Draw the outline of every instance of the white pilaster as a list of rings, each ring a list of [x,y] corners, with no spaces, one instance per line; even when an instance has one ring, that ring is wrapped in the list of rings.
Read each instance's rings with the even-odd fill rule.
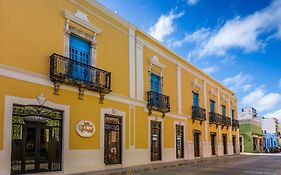
[[[136,80],[137,88],[137,99],[139,100],[143,100],[144,98],[144,86],[143,69],[143,50],[144,42],[141,38],[137,37],[136,52],[136,71],[137,77],[136,75],[137,81]]]
[[[207,104],[207,96],[206,85],[206,81],[204,78],[203,82],[204,96],[204,107],[206,111],[206,115],[205,128],[205,140],[207,143],[208,139],[208,126],[209,120],[207,116],[210,116],[208,115]]]
[[[182,95],[181,80],[181,66],[178,62],[177,67],[177,91],[178,99],[177,97],[178,101],[178,114],[182,114]]]
[[[135,94],[136,90],[135,85],[136,85],[135,76],[136,78],[135,74],[136,70],[135,69],[135,30],[130,24],[129,27],[129,97],[131,98],[135,98]]]

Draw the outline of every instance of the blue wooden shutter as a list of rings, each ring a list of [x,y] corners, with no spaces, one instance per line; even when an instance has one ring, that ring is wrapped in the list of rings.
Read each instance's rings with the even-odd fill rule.
[[[210,112],[215,112],[215,102],[212,100],[210,100]]]
[[[151,73],[151,91],[155,92],[160,93],[160,84],[161,86],[160,76],[159,76],[155,74]]]
[[[193,106],[195,106],[199,107],[199,97],[198,93],[193,92]]]
[[[77,36],[73,35],[70,35],[69,54],[71,60],[73,60],[73,62],[71,62],[71,73],[72,78],[82,81],[89,81],[90,79],[90,67],[86,65],[90,65],[90,43],[87,41],[82,39]]]
[[[222,115],[225,116],[226,116],[225,106],[223,104],[222,106]]]

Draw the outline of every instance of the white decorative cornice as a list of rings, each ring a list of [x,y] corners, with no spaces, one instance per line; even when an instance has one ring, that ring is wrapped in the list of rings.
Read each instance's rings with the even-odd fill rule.
[[[73,14],[70,12],[66,10],[64,10],[64,17],[69,20],[74,22],[92,31],[98,34],[101,32],[101,29],[100,29],[94,25],[89,22],[87,15],[78,10],[77,11],[75,14]]]
[[[150,60],[150,65],[154,65],[162,69],[164,69],[166,66],[160,62],[158,58],[156,57],[158,56],[153,56]]]
[[[221,98],[223,103],[224,103],[228,102],[228,98],[223,94]]]
[[[216,97],[218,93],[217,93],[212,87],[209,92],[210,97],[211,96]]]
[[[199,91],[202,86],[198,81],[197,79],[194,79],[192,86],[192,90],[195,91],[197,87],[197,90],[198,88]]]

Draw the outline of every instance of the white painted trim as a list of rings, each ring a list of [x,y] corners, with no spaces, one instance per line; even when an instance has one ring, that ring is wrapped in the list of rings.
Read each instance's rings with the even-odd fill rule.
[[[184,65],[182,65],[182,68],[195,76],[200,79],[203,80],[205,76],[219,84],[224,87],[222,84],[217,81],[206,74],[203,73],[201,73],[205,75],[200,75],[200,74],[190,69],[189,66],[193,67],[194,69],[198,69],[190,63],[188,62],[183,58],[179,56],[175,53],[173,51],[169,50],[169,52],[171,52],[187,64],[188,64],[188,66]],[[145,45],[146,46],[152,50],[156,52],[165,58],[173,63],[177,64],[180,63],[179,61],[165,53],[165,52],[159,49],[149,42],[143,40]],[[218,86],[212,82],[210,80],[206,79],[206,82],[210,85],[216,88],[219,88],[219,86]],[[160,43],[150,36],[147,37],[149,37],[160,45],[165,48],[166,48],[165,46]],[[232,96],[232,94],[221,89],[220,90],[224,93],[229,95],[231,94]],[[231,92],[233,91],[228,90]]]
[[[125,26],[129,25],[128,24],[128,22],[122,18],[118,16],[118,15],[114,13],[110,10],[105,7],[101,4],[99,3],[95,0],[86,0],[86,2],[87,2],[101,11],[112,18],[113,19],[117,21],[121,24]]]
[[[136,49],[136,75],[137,93],[137,100],[144,100],[144,82],[143,59],[143,45],[142,41],[139,40],[139,38],[137,38]]]
[[[5,95],[4,114],[4,126],[3,133],[4,131],[3,137],[4,147],[0,154],[0,163],[1,161],[0,168],[0,174],[10,174],[11,164],[11,140],[12,120],[13,108],[13,104],[32,105],[39,105],[37,99],[35,98],[31,99],[12,96]],[[66,156],[68,155],[69,151],[69,124],[70,110],[69,106],[60,104],[58,104],[48,101],[45,102],[44,106],[55,109],[62,110],[63,112],[63,142],[62,149],[63,147],[62,154],[62,170],[63,172],[65,168]]]
[[[208,133],[209,119],[208,117],[209,115],[207,107],[207,97],[206,82],[204,78],[203,83],[204,94],[203,92],[204,96],[204,108],[206,111],[206,121],[204,122],[205,126],[205,142],[209,141],[208,140]]]
[[[149,156],[148,156],[150,164],[151,163],[156,163],[163,162],[165,160],[164,153],[164,120],[162,118],[154,116],[149,116],[148,119],[148,152]],[[151,137],[151,121],[156,121],[161,122],[161,160],[157,161],[151,161],[151,139],[150,141]]]
[[[75,14],[73,14],[70,12],[66,10],[64,10],[64,13],[63,11],[65,18],[78,24],[98,34],[101,32],[101,29],[100,29],[94,25],[92,24],[87,20],[87,21],[81,18]]]
[[[122,145],[122,164],[120,165],[124,164],[126,157],[125,158],[126,144],[126,113],[122,111],[120,111],[114,108],[101,108],[100,111],[100,151],[101,151],[103,156],[101,157],[104,157],[104,123],[104,119],[106,114],[110,115],[121,116],[122,118],[122,141],[121,139]],[[112,167],[111,165],[108,166]]]
[[[102,17],[96,13],[91,10],[90,10],[84,6],[80,4],[80,3],[75,0],[68,0],[71,2],[84,10],[96,17],[103,21],[109,25],[110,25],[116,29],[127,35],[128,35],[128,32],[122,29],[108,20]],[[96,7],[96,8],[101,9],[103,8]],[[96,5],[91,4],[94,6]]]
[[[131,27],[129,27],[129,97],[131,98],[135,98],[136,96],[136,70],[135,63],[136,65],[135,56],[135,29]]]
[[[177,91],[178,107],[178,114],[182,115],[180,114],[182,114],[182,82],[181,75],[182,77],[181,70],[181,66],[179,65],[177,65]]]
[[[53,88],[53,84],[47,76],[40,74],[21,69],[2,64],[0,64],[0,76],[2,76],[11,78],[19,80],[40,85],[48,86]],[[112,92],[111,93],[106,95],[105,98],[106,99],[115,101],[127,104],[133,104],[137,106],[144,107],[145,107],[147,102],[145,101],[138,100],[129,98],[129,97]],[[79,93],[78,88],[63,84],[60,88],[61,89],[67,90]],[[85,94],[97,97],[99,97],[99,94],[95,92],[91,91],[85,91]]]

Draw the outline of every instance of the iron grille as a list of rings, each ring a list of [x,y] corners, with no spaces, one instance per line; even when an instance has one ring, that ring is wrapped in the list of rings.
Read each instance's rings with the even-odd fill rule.
[[[151,110],[153,110],[158,111],[163,113],[163,116],[168,112],[170,111],[170,100],[168,96],[155,92],[151,91],[149,91],[147,92],[147,96],[148,102],[147,107],[149,110],[151,115]]]

